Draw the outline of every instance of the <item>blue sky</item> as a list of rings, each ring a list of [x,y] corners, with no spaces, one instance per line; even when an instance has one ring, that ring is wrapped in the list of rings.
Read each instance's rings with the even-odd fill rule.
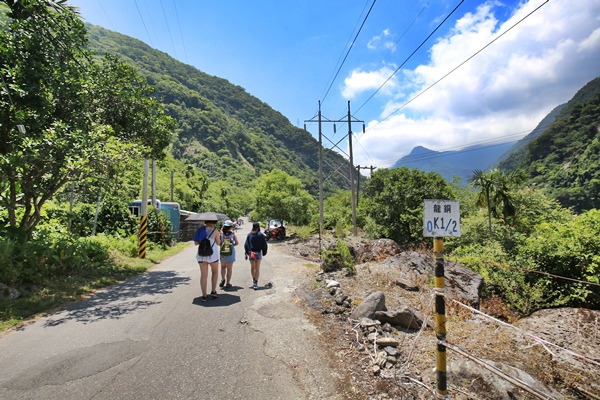
[[[491,144],[517,140],[531,131],[546,114],[556,106],[569,100],[581,86],[600,75],[600,0],[533,0],[529,1],[435,0],[305,0],[301,1],[271,0],[70,0],[69,4],[78,6],[85,21],[137,38],[183,62],[242,87],[286,116],[292,124],[302,126],[304,121],[315,117],[320,99],[324,117],[334,120],[346,118],[348,99],[354,119],[365,121],[367,129],[363,135],[361,124],[353,124],[354,164],[387,168],[418,145],[434,150],[456,150],[472,144]],[[331,125],[324,124],[323,133],[337,143],[347,131],[347,125],[337,124],[337,135]],[[308,129],[317,136],[317,124],[308,124]]]

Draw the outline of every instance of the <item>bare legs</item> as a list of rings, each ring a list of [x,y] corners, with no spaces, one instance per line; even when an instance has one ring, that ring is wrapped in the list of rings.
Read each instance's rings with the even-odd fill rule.
[[[253,282],[258,282],[260,272],[260,268],[261,260],[250,261],[251,267],[251,273],[253,280]]]
[[[201,276],[200,277],[200,284],[203,298],[207,296],[207,290],[208,270],[209,264],[211,268],[211,285],[212,289],[211,292],[216,292],[216,289],[218,281],[218,261],[212,263],[204,262],[199,263],[200,267]]]
[[[226,281],[226,284],[229,285],[231,281],[232,274],[233,262],[229,262],[225,263],[221,263],[221,274],[222,280]]]

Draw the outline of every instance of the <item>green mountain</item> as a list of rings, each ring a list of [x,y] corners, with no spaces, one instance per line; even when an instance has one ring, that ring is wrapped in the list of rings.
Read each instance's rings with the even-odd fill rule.
[[[496,168],[503,169],[512,170],[516,169],[520,162],[522,162],[525,152],[525,147],[534,139],[541,135],[557,118],[562,109],[566,106],[566,103],[556,107],[537,125],[535,129],[526,136],[518,141],[503,154],[498,160],[495,165]]]
[[[119,57],[122,61],[132,66],[157,89],[157,96],[164,103],[166,113],[178,122],[176,137],[171,151],[175,159],[191,165],[208,174],[213,180],[225,180],[237,187],[248,187],[257,176],[277,168],[300,179],[312,195],[318,194],[318,141],[309,133],[292,125],[286,117],[240,87],[218,77],[209,75],[179,61],[160,51],[153,49],[139,40],[92,25],[86,24],[89,31],[89,47],[100,54],[109,53]],[[347,165],[348,161],[335,152],[324,149],[324,176],[331,176],[326,180],[324,188],[327,193],[347,186],[345,177],[334,171],[341,165]],[[349,170],[345,167],[339,171]]]
[[[538,125],[532,132],[519,141],[504,154],[501,156],[496,165],[500,169],[513,170],[519,167],[523,162],[527,148],[527,144],[531,142],[538,137],[549,128],[554,121],[567,117],[576,105],[587,102],[596,96],[600,89],[600,77],[589,82],[576,93],[571,100],[554,108]]]
[[[600,136],[599,132],[600,124],[600,86],[596,86],[596,95],[589,100],[573,105],[569,114],[557,120],[538,137],[529,143],[519,167],[528,172],[531,177],[530,182],[546,189],[550,195],[558,199],[563,206],[572,207],[575,213],[594,208],[600,208]]]

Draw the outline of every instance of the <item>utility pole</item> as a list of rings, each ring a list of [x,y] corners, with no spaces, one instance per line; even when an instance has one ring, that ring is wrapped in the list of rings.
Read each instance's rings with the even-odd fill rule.
[[[170,202],[173,202],[174,200],[174,170],[171,170],[171,174],[170,197]]]
[[[304,121],[304,128],[306,131],[306,122],[318,122],[319,126],[319,182],[320,214],[320,233],[324,223],[323,212],[323,187],[322,166],[323,162],[322,143],[322,122],[329,122],[334,123],[334,134],[336,130],[335,122],[348,122],[349,151],[350,173],[350,184],[352,208],[353,234],[357,236],[356,215],[355,186],[354,175],[354,171],[352,145],[352,130],[351,128],[352,122],[363,122],[363,133],[365,129],[364,121],[353,119],[350,112],[350,101],[348,101],[348,109],[347,120],[335,120],[323,119],[321,112],[321,103],[319,100],[318,119],[316,120],[312,119]],[[341,142],[333,143],[330,139],[326,138],[345,155],[343,150],[339,149],[338,144]]]
[[[154,158],[152,161],[152,180],[151,178],[152,184],[152,194],[151,192],[152,205],[155,209],[155,211],[159,211],[157,210],[156,195],[156,161]]]
[[[318,127],[319,135],[318,139],[319,147],[319,247],[321,244],[321,239],[324,222],[324,210],[323,187],[323,170],[322,166],[323,162],[322,129],[321,103],[319,99],[318,104]],[[313,120],[305,120],[304,129],[306,132],[306,122],[316,122]],[[319,254],[321,253],[319,250]]]
[[[350,101],[348,101],[348,140],[349,146],[350,176],[351,195],[352,211],[353,233],[354,236],[357,236],[356,211],[356,203],[354,185],[354,170],[355,168],[353,162],[352,136],[352,121],[350,107]]]
[[[319,244],[320,246],[323,226],[324,224],[324,210],[323,187],[323,170],[322,166],[323,162],[322,133],[321,103],[319,99],[318,106],[318,119],[319,141],[319,210],[320,214],[319,223]]]

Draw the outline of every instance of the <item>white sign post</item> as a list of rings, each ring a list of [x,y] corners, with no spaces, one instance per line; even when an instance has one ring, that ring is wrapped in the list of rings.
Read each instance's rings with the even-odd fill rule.
[[[460,223],[460,208],[459,201],[449,200],[440,200],[424,199],[424,214],[423,237],[456,237],[461,236]]]

